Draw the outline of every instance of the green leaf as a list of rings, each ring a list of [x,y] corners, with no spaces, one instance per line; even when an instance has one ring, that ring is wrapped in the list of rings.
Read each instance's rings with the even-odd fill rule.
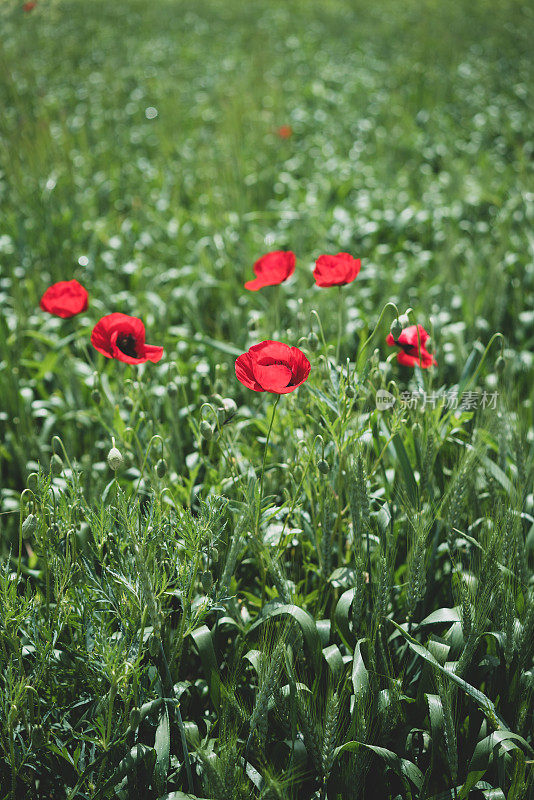
[[[344,667],[345,666],[341,652],[336,644],[323,648],[323,655],[332,673],[333,678],[337,682],[339,681],[343,673]]]
[[[531,747],[520,735],[510,731],[506,731],[498,730],[486,737],[477,744],[469,765],[469,771],[468,776],[458,795],[458,800],[465,800],[469,795],[470,791],[483,776],[489,767],[493,757],[493,751],[506,741],[514,740],[513,747],[519,750],[524,757],[522,750],[515,742],[519,742],[525,749],[533,751]]]
[[[411,502],[415,505],[417,500],[417,485],[414,477],[413,470],[411,465],[403,442],[399,434],[397,432],[392,440],[400,465],[403,478],[406,489]]]
[[[454,673],[440,665],[434,656],[422,645],[414,639],[405,631],[393,619],[388,620],[399,630],[408,643],[413,652],[414,652],[430,664],[458,686],[473,699],[482,712],[488,718],[492,725],[500,725],[502,728],[507,729],[506,724],[498,714],[494,705],[488,697]]]
[[[289,616],[298,624],[303,634],[304,640],[309,654],[313,660],[316,668],[319,670],[320,666],[322,647],[320,637],[314,620],[307,612],[297,606],[292,604],[273,607],[263,612],[262,617],[253,623],[250,628],[251,631],[260,625],[268,619],[280,616]]]
[[[420,789],[423,782],[423,774],[419,768],[409,760],[400,757],[395,753],[388,749],[355,741],[350,741],[341,746],[337,747],[334,753],[334,759],[344,752],[357,750],[359,747],[363,747],[373,752],[385,761],[388,767],[401,777],[406,777],[415,785],[417,789]]]
[[[95,794],[93,800],[98,800],[106,794],[109,789],[114,787],[126,777],[144,761],[149,761],[148,767],[150,772],[150,762],[154,763],[156,759],[156,752],[153,748],[143,744],[136,744],[124,758],[120,762],[112,776]]]
[[[216,707],[218,708],[220,704],[220,680],[219,671],[212,638],[211,632],[207,626],[203,625],[190,634],[197,647],[208,684],[210,696]]]
[[[154,770],[154,778],[156,791],[160,792],[165,791],[170,760],[170,728],[168,712],[166,703],[164,703],[160,713],[160,717],[155,737],[154,748],[156,752],[156,762]]]
[[[354,652],[352,670],[352,682],[356,699],[358,702],[364,699],[367,694],[369,687],[369,674],[364,662],[361,650],[361,643],[368,641],[365,639],[360,639],[357,643]]]
[[[340,597],[336,606],[334,617],[337,626],[344,641],[347,646],[352,637],[349,624],[349,614],[351,605],[355,592],[354,588],[345,591]]]

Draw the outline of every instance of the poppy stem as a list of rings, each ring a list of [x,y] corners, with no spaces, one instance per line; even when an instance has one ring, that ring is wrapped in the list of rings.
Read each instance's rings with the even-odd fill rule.
[[[343,312],[342,293],[342,289],[341,284],[338,288],[338,332],[337,337],[336,358],[336,362],[339,362],[340,350],[341,339],[343,324]]]
[[[256,537],[260,536],[259,535],[261,508],[263,493],[264,479],[266,459],[270,438],[276,411],[281,395],[277,395],[274,405],[267,435],[263,457],[262,467],[260,479],[260,484],[259,495],[256,513],[255,530]]]

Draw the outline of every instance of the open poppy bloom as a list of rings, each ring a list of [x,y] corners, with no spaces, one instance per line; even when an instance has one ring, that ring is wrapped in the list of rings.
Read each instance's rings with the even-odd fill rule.
[[[49,313],[62,318],[68,318],[76,315],[87,309],[88,305],[88,294],[85,288],[77,281],[73,279],[69,281],[61,281],[54,284],[47,289],[43,295],[40,302],[40,308]]]
[[[401,349],[397,355],[397,359],[400,364],[406,366],[420,366],[423,368],[428,368],[437,364],[436,360],[425,348],[429,335],[422,325],[413,325],[403,329],[398,339],[394,339],[391,333],[386,337],[386,343],[390,346],[398,345]]]
[[[283,394],[291,392],[303,383],[308,377],[311,367],[310,363],[304,354],[299,348],[275,341],[267,340],[251,347],[247,352],[239,356],[235,363],[236,376],[242,384],[256,392],[266,391],[276,394]]]
[[[283,282],[293,274],[296,260],[295,255],[292,251],[273,251],[259,258],[255,263],[253,267],[256,278],[245,283],[245,288],[252,291],[256,291],[266,286],[277,285]]]
[[[160,360],[163,354],[163,348],[145,344],[145,328],[143,323],[139,318],[116,312],[103,317],[99,321],[95,326],[91,334],[91,342],[95,349],[108,358],[113,358],[117,360],[132,364],[137,364],[149,361],[156,362]]]
[[[279,137],[283,139],[287,139],[290,138],[293,132],[291,126],[289,125],[283,125],[278,128],[278,129],[277,133]]]
[[[321,287],[328,287],[347,284],[353,281],[359,273],[361,266],[361,260],[353,258],[349,253],[339,253],[336,255],[322,255],[317,259],[315,268],[313,273],[316,284]]]

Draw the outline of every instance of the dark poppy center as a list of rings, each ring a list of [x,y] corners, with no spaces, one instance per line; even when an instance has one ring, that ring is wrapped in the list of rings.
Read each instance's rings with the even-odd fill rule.
[[[118,348],[122,352],[126,355],[133,358],[140,358],[136,348],[137,343],[135,337],[131,332],[127,334],[122,334],[117,337],[116,344]]]

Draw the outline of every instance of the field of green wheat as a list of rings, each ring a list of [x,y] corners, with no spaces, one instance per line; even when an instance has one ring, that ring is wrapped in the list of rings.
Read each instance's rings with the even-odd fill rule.
[[[2,0],[0,21],[0,800],[532,800],[534,793],[534,241],[533,6],[524,0],[320,0],[85,0]]]

